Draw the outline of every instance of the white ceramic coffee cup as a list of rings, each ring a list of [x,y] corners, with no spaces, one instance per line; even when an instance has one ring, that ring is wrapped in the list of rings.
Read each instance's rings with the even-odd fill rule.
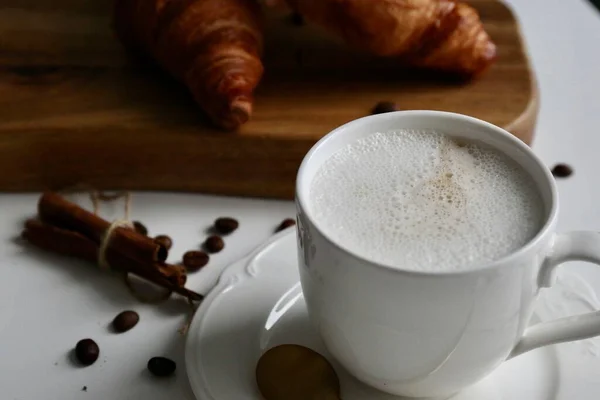
[[[600,335],[600,311],[529,326],[539,289],[551,286],[556,268],[567,260],[583,260],[600,264],[600,233],[590,232],[555,233],[558,210],[557,190],[551,173],[529,147],[503,129],[475,118],[451,113],[430,111],[403,111],[366,117],[341,126],[320,140],[308,153],[302,163],[297,177],[296,196],[300,278],[309,314],[330,353],[354,376],[369,385],[389,393],[414,397],[441,397],[453,394],[483,378],[506,360],[541,346]],[[546,213],[546,219],[538,234],[521,249],[492,263],[484,263],[474,269],[452,272],[418,272],[393,268],[361,257],[328,237],[311,212],[309,192],[312,179],[322,163],[343,146],[376,131],[383,132],[400,128],[436,130],[454,136],[482,141],[503,152],[529,171],[539,188]]]

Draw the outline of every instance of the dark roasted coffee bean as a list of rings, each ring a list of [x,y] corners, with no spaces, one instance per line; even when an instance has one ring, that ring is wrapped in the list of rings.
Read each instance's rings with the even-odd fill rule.
[[[187,270],[192,272],[200,269],[209,263],[209,255],[202,251],[189,251],[184,254],[183,259],[183,264]]]
[[[219,236],[214,235],[209,237],[208,237],[204,243],[204,246],[206,250],[210,253],[216,253],[221,251],[224,247],[224,243],[223,239]]]
[[[75,350],[75,354],[78,360],[84,365],[90,365],[94,363],[98,358],[100,350],[96,342],[91,339],[81,339],[76,345]]]
[[[176,369],[176,363],[168,358],[162,357],[152,357],[148,362],[147,367],[150,372],[154,375],[159,377],[163,377],[168,376],[174,373]]]
[[[145,225],[138,221],[133,221],[134,230],[139,233],[143,235],[147,235],[148,233],[148,231]]]
[[[560,178],[565,178],[571,176],[573,173],[573,169],[569,165],[560,163],[562,164],[556,164],[552,170],[553,177],[554,176]]]
[[[221,234],[227,234],[231,233],[237,229],[239,225],[239,223],[236,219],[228,217],[222,217],[215,220],[214,225],[216,231]]]
[[[277,226],[276,232],[279,232],[296,224],[296,221],[293,219],[289,218],[284,220],[283,220],[278,227]]]
[[[391,112],[396,111],[398,111],[398,107],[397,107],[396,103],[389,101],[382,101],[378,103],[377,103],[375,107],[372,110],[372,114],[378,114]]]
[[[112,323],[112,328],[113,326],[114,331],[120,333],[125,332],[133,328],[139,321],[139,317],[138,313],[134,311],[128,310],[129,311],[124,311],[118,314],[114,319]]]
[[[154,238],[154,242],[162,246],[168,250],[172,247],[172,240],[169,236],[165,235],[159,235]]]
[[[293,25],[298,26],[303,26],[305,23],[304,18],[300,13],[296,12],[292,12],[292,13],[289,18],[290,21]]]

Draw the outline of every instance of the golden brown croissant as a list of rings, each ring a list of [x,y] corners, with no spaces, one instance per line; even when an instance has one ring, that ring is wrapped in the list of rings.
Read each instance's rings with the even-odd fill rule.
[[[116,34],[127,47],[149,56],[187,86],[197,102],[205,111],[214,123],[226,129],[235,129],[248,120],[252,112],[253,92],[263,75],[263,66],[260,59],[263,43],[261,9],[255,0],[116,0],[114,12]]]
[[[471,76],[481,73],[491,65],[496,56],[496,47],[484,29],[476,10],[465,4],[450,0],[285,0],[290,7],[301,14],[308,20],[316,23],[342,37],[348,44],[380,56],[399,57],[407,64]]]

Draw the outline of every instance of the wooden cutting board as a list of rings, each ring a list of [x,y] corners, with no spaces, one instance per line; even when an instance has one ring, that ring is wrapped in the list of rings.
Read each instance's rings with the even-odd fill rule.
[[[267,73],[258,91],[253,119],[237,133],[226,133],[211,128],[186,91],[163,73],[129,59],[113,35],[110,26],[110,2],[105,0],[4,0],[0,6],[0,171],[0,191],[26,191],[86,185],[100,189],[199,191],[209,193],[286,198],[292,198],[296,171],[303,156],[318,139],[336,126],[368,114],[377,101],[394,100],[401,108],[445,110],[468,114],[507,128],[527,143],[531,143],[538,107],[536,86],[515,17],[504,4],[490,0],[471,1],[479,10],[488,31],[499,47],[499,61],[481,80],[466,84],[401,70],[389,60],[376,59],[350,50],[317,29],[291,23],[287,12],[269,12],[265,61]]]

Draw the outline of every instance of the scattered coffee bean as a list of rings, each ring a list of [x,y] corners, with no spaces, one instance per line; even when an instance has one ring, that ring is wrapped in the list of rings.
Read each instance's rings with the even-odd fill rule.
[[[289,218],[284,220],[283,220],[279,226],[277,227],[276,232],[279,232],[296,224],[296,221],[293,219]]]
[[[162,357],[153,357],[148,361],[147,368],[152,374],[156,376],[163,377],[168,376],[174,373],[176,369],[176,363],[168,358]]]
[[[139,233],[143,235],[147,235],[148,233],[148,231],[146,227],[141,222],[137,221],[133,221],[134,230]]]
[[[378,114],[391,112],[396,111],[398,111],[398,107],[397,107],[396,103],[389,101],[382,101],[378,103],[377,103],[375,107],[372,110],[372,114]]]
[[[224,243],[223,239],[219,236],[214,235],[209,237],[208,237],[204,243],[204,246],[206,250],[210,253],[216,253],[221,251],[224,247]]]
[[[293,25],[298,26],[303,26],[305,23],[304,18],[300,13],[296,12],[292,12],[292,13],[289,18],[290,21]]]
[[[184,254],[183,259],[183,264],[187,270],[192,272],[200,269],[209,263],[209,255],[202,251],[189,251]]]
[[[79,361],[84,365],[90,365],[94,363],[98,358],[100,350],[96,342],[91,339],[82,339],[76,344],[75,351],[76,356]]]
[[[169,236],[165,235],[159,235],[154,238],[154,242],[162,246],[168,250],[172,247],[172,240]]]
[[[139,321],[139,317],[138,313],[134,311],[128,310],[129,311],[124,311],[118,314],[114,319],[112,323],[112,326],[115,332],[122,333],[127,331],[133,328]]]
[[[560,178],[564,178],[568,177],[573,174],[573,169],[569,165],[560,163],[562,164],[559,164],[555,165],[551,172],[552,172],[553,176]]]
[[[239,226],[239,222],[236,219],[228,217],[222,217],[215,220],[214,225],[216,231],[221,234],[229,234],[236,230]]]

